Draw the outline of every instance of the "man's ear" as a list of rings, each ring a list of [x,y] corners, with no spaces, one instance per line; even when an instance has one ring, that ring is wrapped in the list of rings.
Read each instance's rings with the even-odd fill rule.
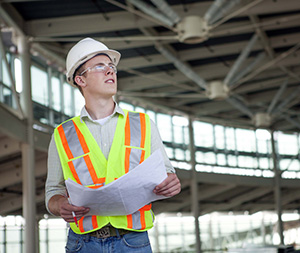
[[[86,85],[86,83],[84,77],[82,76],[76,75],[78,76],[75,76],[74,80],[77,84],[78,85],[81,87],[85,87]]]

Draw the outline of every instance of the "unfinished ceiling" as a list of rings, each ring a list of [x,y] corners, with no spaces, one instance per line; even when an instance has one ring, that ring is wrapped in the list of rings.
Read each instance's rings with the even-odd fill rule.
[[[122,56],[118,74],[118,86],[120,99],[152,108],[176,111],[192,115],[201,120],[217,123],[253,127],[263,127],[286,130],[299,130],[300,124],[298,117],[299,106],[300,56],[300,5],[298,0],[230,0],[203,1],[187,0],[153,0],[149,1],[135,0],[120,1],[108,0],[104,1],[94,0],[27,1],[23,0],[1,0],[2,31],[5,31],[14,24],[25,33],[32,44],[32,52],[48,58],[48,64],[53,64],[64,68],[64,61],[67,51],[76,41],[87,36],[101,40],[111,48],[119,50]],[[8,45],[10,36],[6,34],[6,42]]]

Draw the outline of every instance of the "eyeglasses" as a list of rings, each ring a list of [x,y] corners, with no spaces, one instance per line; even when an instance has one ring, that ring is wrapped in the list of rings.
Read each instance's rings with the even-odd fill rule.
[[[115,72],[113,73],[117,73],[117,69],[116,66],[111,64],[112,65],[110,65],[100,64],[93,67],[89,67],[82,72],[80,74],[81,77],[84,73],[89,72],[94,72],[103,73],[107,71],[107,68],[109,68],[109,70]]]

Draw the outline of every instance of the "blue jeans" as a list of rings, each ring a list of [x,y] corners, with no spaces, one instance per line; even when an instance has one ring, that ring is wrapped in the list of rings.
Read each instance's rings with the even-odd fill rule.
[[[74,233],[70,228],[67,242],[66,249],[66,253],[101,253],[125,253],[129,252],[136,253],[150,253],[152,252],[148,234],[147,232],[132,232],[124,235],[120,235],[107,238],[103,239],[99,239],[88,235],[82,235]]]

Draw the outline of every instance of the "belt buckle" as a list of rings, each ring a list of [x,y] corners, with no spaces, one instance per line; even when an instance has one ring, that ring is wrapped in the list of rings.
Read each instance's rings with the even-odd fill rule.
[[[111,236],[110,234],[110,230],[109,227],[104,227],[96,231],[96,234],[98,239],[102,239],[107,238]]]

